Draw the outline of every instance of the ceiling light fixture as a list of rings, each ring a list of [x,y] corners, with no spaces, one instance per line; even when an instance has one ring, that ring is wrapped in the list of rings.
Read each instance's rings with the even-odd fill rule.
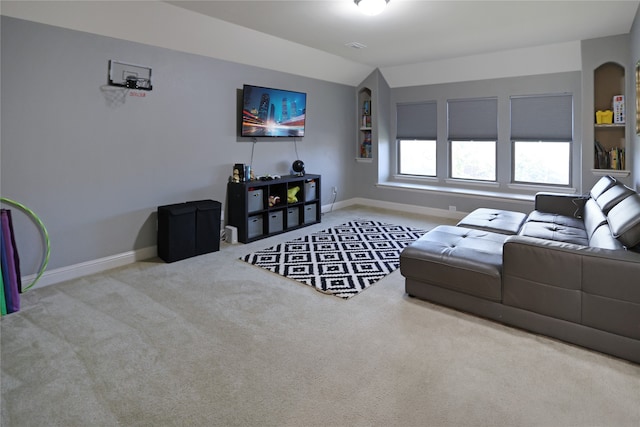
[[[387,4],[391,0],[354,0],[354,2],[364,14],[371,16],[380,14],[384,9]]]

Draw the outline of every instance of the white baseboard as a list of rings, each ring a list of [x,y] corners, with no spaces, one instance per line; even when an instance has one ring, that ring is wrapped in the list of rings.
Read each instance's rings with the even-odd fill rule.
[[[405,204],[362,198],[354,198],[339,202],[338,202],[333,205],[333,209],[339,209],[355,205],[362,205],[377,208],[393,210],[410,213],[453,219],[461,219],[468,214],[465,212],[447,210],[414,205]],[[323,213],[329,212],[331,209],[331,205],[325,205],[321,208]]]
[[[157,246],[152,246],[140,249],[55,269],[45,271],[38,281],[31,289],[35,289],[74,279],[130,264],[135,262],[152,258],[157,256]],[[332,210],[345,208],[350,206],[359,205],[425,215],[448,218],[461,219],[467,214],[462,212],[389,202],[363,198],[353,198],[331,204],[321,206],[321,212],[326,213]],[[22,278],[22,284],[23,288],[30,285],[37,275],[33,274]]]
[[[45,271],[38,281],[31,289],[35,289],[69,280],[76,279],[84,276],[101,272],[133,263],[139,261],[155,257],[157,256],[157,249],[155,245],[148,247],[111,256],[85,262],[59,268],[51,270]],[[38,274],[33,274],[22,278],[22,283],[23,289],[31,284]]]

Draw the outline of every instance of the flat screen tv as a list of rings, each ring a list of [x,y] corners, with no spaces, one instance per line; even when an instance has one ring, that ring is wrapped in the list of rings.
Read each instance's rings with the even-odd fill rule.
[[[249,85],[244,84],[243,89],[243,101],[241,133],[241,137],[303,137],[305,132],[306,100],[306,93]]]

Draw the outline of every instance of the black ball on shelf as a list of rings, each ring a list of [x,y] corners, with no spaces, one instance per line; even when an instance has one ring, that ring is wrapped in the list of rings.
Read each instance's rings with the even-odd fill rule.
[[[296,174],[300,175],[304,175],[305,171],[304,170],[304,162],[300,160],[295,160],[292,165],[292,169]]]

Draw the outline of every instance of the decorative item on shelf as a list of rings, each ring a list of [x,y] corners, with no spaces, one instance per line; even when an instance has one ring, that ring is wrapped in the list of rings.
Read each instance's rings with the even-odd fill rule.
[[[371,113],[371,104],[369,100],[365,100],[363,103],[363,115],[370,115]]]
[[[292,175],[303,176],[304,176],[305,172],[305,166],[303,161],[299,160],[295,160],[292,165],[292,171],[293,171]]]
[[[269,207],[273,207],[274,206],[280,202],[280,198],[281,197],[272,195],[270,196],[269,197]]]
[[[613,98],[612,106],[613,104],[613,123],[620,124],[624,124],[625,122],[624,95],[616,95]]]
[[[287,202],[290,203],[294,203],[298,202],[297,193],[299,192],[300,188],[299,186],[294,186],[296,187],[292,187],[287,190]]]
[[[613,111],[609,110],[600,110],[596,111],[596,123],[599,124],[611,124],[613,121]]]
[[[242,182],[246,180],[245,177],[245,165],[243,164],[235,164],[233,168],[233,182],[238,182]],[[236,174],[237,176],[237,181],[236,180]]]

